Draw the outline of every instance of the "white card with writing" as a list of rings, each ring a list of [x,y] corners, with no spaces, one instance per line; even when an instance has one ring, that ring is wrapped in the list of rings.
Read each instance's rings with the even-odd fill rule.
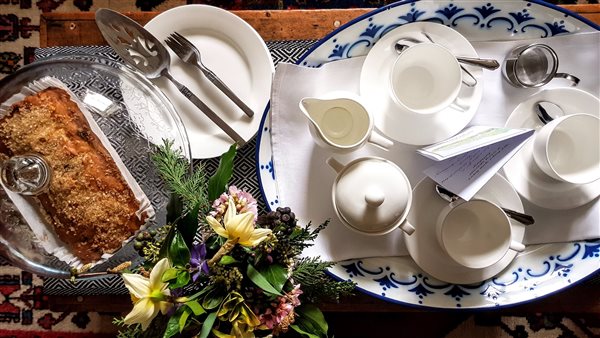
[[[515,129],[475,126],[445,141],[417,150],[422,155],[436,161],[423,172],[429,177],[439,184],[466,200],[470,200],[481,188],[528,140],[535,131],[528,129]]]

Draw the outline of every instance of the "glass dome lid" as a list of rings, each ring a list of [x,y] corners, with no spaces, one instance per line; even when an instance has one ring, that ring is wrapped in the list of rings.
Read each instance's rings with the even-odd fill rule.
[[[59,80],[83,103],[133,178],[150,202],[155,214],[147,224],[148,228],[160,227],[166,223],[166,207],[169,197],[169,193],[151,159],[153,148],[168,139],[173,143],[172,147],[179,150],[182,156],[191,162],[190,146],[185,129],[174,107],[161,91],[139,73],[120,63],[100,56],[80,55],[51,57],[31,64],[0,80],[0,105],[35,81],[49,77]],[[72,276],[70,265],[45,249],[18,207],[13,202],[4,187],[0,184],[0,254],[12,264],[22,269],[47,277],[68,278]],[[92,278],[107,274],[107,270],[127,261],[132,261],[134,265],[141,260],[133,248],[133,240],[129,242],[86,273],[78,275],[78,278]]]

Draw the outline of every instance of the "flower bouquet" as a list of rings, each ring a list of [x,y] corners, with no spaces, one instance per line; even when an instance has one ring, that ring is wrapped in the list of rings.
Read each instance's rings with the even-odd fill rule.
[[[206,337],[269,337],[285,335],[311,337],[327,337],[328,327],[323,315],[315,304],[323,300],[338,301],[340,296],[349,295],[355,286],[352,282],[331,280],[324,271],[334,263],[301,256],[303,249],[310,246],[320,231],[327,226],[328,220],[316,227],[298,225],[294,213],[288,208],[281,208],[258,216],[257,201],[247,192],[227,185],[233,171],[233,161],[236,151],[234,145],[224,154],[214,175],[207,179],[202,167],[191,173],[189,163],[173,150],[171,142],[166,142],[153,154],[153,160],[173,194],[167,209],[167,225],[155,230],[140,232],[133,246],[144,258],[144,265],[121,275],[134,303],[133,310],[123,318],[115,319],[115,323],[124,326],[118,337],[173,337],[177,336]]]

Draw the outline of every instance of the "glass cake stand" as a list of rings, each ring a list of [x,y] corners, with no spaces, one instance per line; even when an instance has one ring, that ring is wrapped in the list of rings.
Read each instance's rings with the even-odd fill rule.
[[[0,104],[36,80],[50,76],[61,81],[82,101],[123,162],[152,204],[156,214],[147,226],[151,228],[164,225],[166,221],[165,207],[168,202],[169,194],[151,160],[151,156],[153,146],[162,144],[164,139],[172,140],[174,148],[181,150],[182,156],[191,161],[190,146],[185,129],[174,107],[158,88],[140,74],[125,65],[101,56],[77,55],[58,56],[36,62],[23,68],[0,81]],[[20,268],[43,276],[57,278],[68,278],[72,276],[70,266],[44,249],[19,210],[8,196],[2,185],[0,185],[0,254],[12,264]],[[79,275],[78,278],[94,278],[106,274],[106,270],[126,261],[132,261],[135,265],[140,259],[130,241],[104,262],[96,265],[87,273]]]

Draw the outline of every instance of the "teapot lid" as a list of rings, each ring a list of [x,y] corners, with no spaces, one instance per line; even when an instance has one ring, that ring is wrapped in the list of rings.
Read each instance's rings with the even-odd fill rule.
[[[362,233],[377,235],[388,233],[397,227],[408,215],[412,199],[412,191],[410,183],[403,171],[394,163],[386,159],[375,157],[365,157],[353,161],[346,165],[338,174],[332,190],[334,207],[340,219],[348,226]]]

